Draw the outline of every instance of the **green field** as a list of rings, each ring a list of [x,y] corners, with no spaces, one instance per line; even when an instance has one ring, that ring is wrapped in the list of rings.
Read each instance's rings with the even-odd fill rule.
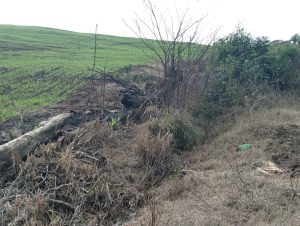
[[[92,74],[94,47],[94,34],[79,33],[48,28],[5,25],[0,25],[0,123],[14,116],[30,111],[39,107],[49,105],[65,98],[81,86],[85,82],[83,78]],[[106,63],[107,70],[113,70],[130,65],[144,64],[150,63],[153,59],[149,50],[143,46],[139,39],[117,37],[105,35],[97,35],[97,55],[96,68],[102,69]]]

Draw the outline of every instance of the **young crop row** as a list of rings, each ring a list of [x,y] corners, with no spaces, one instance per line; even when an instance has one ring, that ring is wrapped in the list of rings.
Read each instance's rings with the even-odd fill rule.
[[[94,35],[71,32],[47,28],[0,25],[0,122],[40,107],[52,104],[67,97],[82,85],[84,81],[84,77],[91,76],[92,72],[94,48]],[[102,69],[113,70],[130,65],[144,64],[153,61],[151,54],[142,44],[138,39],[117,37],[102,35],[97,35],[97,42],[96,69]]]

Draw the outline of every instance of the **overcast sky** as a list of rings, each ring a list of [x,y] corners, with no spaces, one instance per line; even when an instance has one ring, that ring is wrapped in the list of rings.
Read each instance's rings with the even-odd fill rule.
[[[136,12],[140,16],[146,17],[147,13],[143,4],[143,0],[0,0],[0,24],[32,25],[56,28],[75,31],[92,33],[97,22],[99,25],[99,33],[121,36],[134,36],[131,30],[124,24],[123,19],[130,22]],[[194,0],[153,0],[157,4],[157,9],[165,13],[168,11],[171,14],[177,10],[182,12],[189,8],[189,17],[197,19],[204,16],[207,16],[203,22],[204,28],[202,32],[207,35],[214,30],[220,27],[219,37],[225,35],[233,31],[237,25],[244,27],[255,36],[266,36],[273,40],[279,39],[286,40],[296,33],[300,33],[300,0]]]

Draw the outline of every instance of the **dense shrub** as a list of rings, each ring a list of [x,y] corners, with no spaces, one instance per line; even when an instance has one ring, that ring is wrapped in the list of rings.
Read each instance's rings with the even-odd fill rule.
[[[275,45],[270,48],[270,50],[265,58],[269,61],[264,64],[264,72],[269,81],[275,85],[276,85],[276,88],[281,90],[293,87],[296,87],[300,85],[299,81],[300,73],[300,50],[299,46],[294,45],[290,44],[283,44],[279,45]]]
[[[296,88],[300,86],[300,46],[289,42],[272,43],[265,37],[254,38],[243,29],[239,28],[235,32],[220,40],[215,44],[216,54],[216,59],[213,66],[214,70],[214,76],[211,80],[208,90],[204,96],[201,96],[200,105],[196,108],[197,114],[201,114],[208,118],[213,118],[217,113],[223,112],[219,110],[231,106],[243,105],[245,97],[250,95],[259,89],[263,92],[271,89],[279,91],[291,88],[292,87]]]
[[[232,105],[241,104],[243,100],[243,96],[248,94],[253,90],[256,85],[257,81],[264,77],[263,69],[261,66],[261,57],[267,53],[270,43],[266,38],[254,38],[248,33],[247,33],[242,29],[238,29],[236,32],[220,40],[216,45],[217,49],[216,74],[217,74],[216,81],[214,85],[217,89],[221,98],[221,103],[225,103]]]

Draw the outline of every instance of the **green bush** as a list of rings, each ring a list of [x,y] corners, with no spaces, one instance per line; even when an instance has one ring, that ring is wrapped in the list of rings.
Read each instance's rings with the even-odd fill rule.
[[[290,40],[294,45],[299,45],[300,43],[300,35],[297,33],[293,35]]]
[[[242,104],[244,96],[252,92],[255,88],[258,80],[264,77],[263,73],[264,73],[261,63],[261,57],[267,53],[270,43],[265,37],[258,38],[254,38],[243,29],[239,28],[237,31],[222,39],[216,44],[217,49],[216,72],[216,80],[213,88],[213,92],[218,91],[219,98],[218,100],[221,104],[234,105]]]
[[[272,43],[265,37],[254,38],[243,29],[239,28],[235,32],[220,40],[215,44],[216,52],[216,59],[213,66],[214,70],[214,75],[205,94],[201,98],[199,105],[194,113],[199,114],[209,119],[213,118],[225,108],[244,104],[245,96],[250,96],[259,89],[263,92],[273,89],[279,91],[294,88],[299,88],[300,84],[300,46],[289,42]]]
[[[172,136],[171,144],[174,149],[179,151],[190,150],[195,146],[202,143],[205,139],[205,133],[194,123],[187,117],[182,116],[178,115],[171,115],[161,119],[157,119],[153,121],[149,124],[149,130],[152,135],[157,136],[164,136],[167,134],[171,134]]]
[[[182,120],[177,118],[170,124],[169,131],[172,135],[173,136],[172,143],[171,143],[176,149],[181,150],[188,150],[200,143],[203,139],[203,134],[199,134],[201,133],[192,125],[187,123]]]
[[[264,71],[270,82],[274,84],[276,88],[282,90],[290,88],[294,86],[299,86],[300,84],[296,82],[299,81],[300,65],[300,47],[295,45],[289,44],[282,44],[276,45],[271,47],[266,57],[267,61],[264,65]]]

